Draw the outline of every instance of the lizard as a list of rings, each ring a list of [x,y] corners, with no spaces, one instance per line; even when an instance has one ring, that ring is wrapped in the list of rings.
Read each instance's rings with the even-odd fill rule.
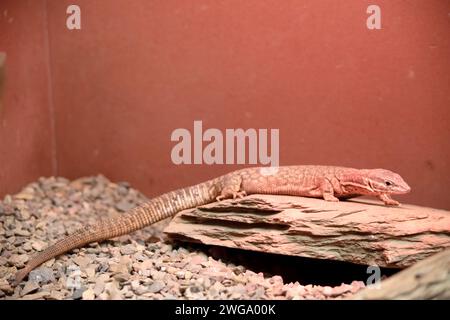
[[[99,242],[133,232],[174,215],[180,211],[217,201],[231,198],[236,199],[252,194],[262,194],[285,195],[322,198],[326,201],[336,201],[366,195],[378,197],[386,205],[398,206],[400,204],[389,195],[408,193],[411,189],[399,174],[383,169],[360,169],[332,166],[303,165],[303,166],[260,167],[244,168],[198,184],[165,193],[133,208],[121,216],[110,219],[104,219],[92,225],[85,226],[55,243],[33,257],[24,268],[16,273],[13,285],[17,286],[34,268],[47,261],[66,252],[93,242]]]

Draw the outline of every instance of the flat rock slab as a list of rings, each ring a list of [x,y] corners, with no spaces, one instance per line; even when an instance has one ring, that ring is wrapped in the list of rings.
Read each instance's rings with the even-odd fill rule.
[[[450,300],[450,248],[424,260],[398,273],[393,276],[374,285],[370,285],[353,296],[352,299],[379,300],[404,300],[429,299]]]
[[[312,258],[344,261],[367,265],[377,265],[381,267],[405,268],[438,252],[450,247],[450,211],[403,204],[399,207],[390,207],[374,200],[360,199],[337,202],[329,202],[319,199],[299,197],[264,195],[252,195],[242,199],[222,201],[183,211],[176,215],[164,231],[172,237],[180,240],[241,249]]]

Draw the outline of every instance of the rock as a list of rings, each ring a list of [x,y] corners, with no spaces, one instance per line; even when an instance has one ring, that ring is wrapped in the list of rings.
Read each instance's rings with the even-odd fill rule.
[[[208,294],[211,298],[215,298],[219,293],[218,289],[214,286],[210,287],[208,290]]]
[[[355,294],[353,299],[376,300],[450,300],[450,248],[449,248],[401,271],[387,279],[381,281],[380,283],[371,285]]]
[[[85,272],[89,280],[93,279],[96,273],[96,270],[97,266],[93,264],[88,265],[85,269]]]
[[[231,294],[230,299],[235,300],[240,299],[242,296],[242,294],[238,293],[232,293],[232,296]]]
[[[0,203],[0,214],[9,215],[13,215],[15,212],[14,206],[11,205],[11,203],[7,203],[7,199],[10,199],[10,197],[6,196],[3,204]]]
[[[148,288],[142,285],[138,285],[140,286],[135,287],[133,291],[138,295],[143,295],[148,292]]]
[[[120,283],[128,281],[130,278],[130,274],[128,273],[117,273],[119,274],[115,274],[113,278],[115,278],[113,279]]]
[[[6,278],[3,278],[2,280],[2,273],[0,273],[0,290],[1,290],[6,293],[11,294],[15,291],[14,290],[10,285]],[[5,277],[7,273],[5,271]],[[17,286],[16,288],[18,288]]]
[[[63,300],[65,297],[64,293],[54,290],[50,293],[49,299],[58,300]]]
[[[258,287],[254,293],[252,298],[255,299],[262,299],[265,293],[265,289],[262,287]]]
[[[37,251],[39,252],[41,251],[46,247],[46,243],[45,243],[41,241],[32,241],[31,244],[32,248]]]
[[[119,263],[116,263],[110,262],[110,271],[114,273],[128,273],[131,271],[132,263],[131,259],[127,256],[122,256],[119,261]]]
[[[190,271],[186,271],[184,274],[184,278],[187,280],[190,280],[192,277],[192,273]]]
[[[31,251],[32,249],[32,247],[30,243],[24,243],[22,247],[23,250],[27,251]]]
[[[190,263],[194,265],[196,265],[204,263],[208,261],[206,256],[204,255],[196,255],[192,257]]]
[[[105,292],[102,292],[98,297],[99,300],[108,300],[109,298],[109,294]]]
[[[111,281],[110,276],[109,274],[101,274],[97,277],[96,281],[100,281],[105,283]]]
[[[95,295],[94,290],[90,289],[88,289],[82,293],[82,300],[93,300],[95,299]]]
[[[21,292],[21,295],[25,296],[26,295],[30,293],[32,293],[36,291],[40,288],[39,284],[34,281],[27,281],[24,287]]]
[[[108,293],[110,301],[111,300],[122,300],[123,298],[120,292],[117,287],[116,283],[114,282],[106,284],[105,288],[107,293]]]
[[[30,192],[32,191],[30,190],[26,190],[28,191],[24,191],[15,195],[14,196],[15,199],[24,200],[32,200],[34,198],[34,194]]]
[[[87,257],[82,256],[78,256],[73,259],[73,262],[79,266],[79,267],[83,269],[87,267],[87,266],[91,261],[91,259]]]
[[[156,281],[149,287],[148,288],[148,292],[154,293],[158,293],[159,292],[165,287],[165,283],[162,281]]]
[[[30,236],[30,232],[26,230],[22,229],[17,229],[13,231],[15,232],[14,233],[15,235],[27,237]]]
[[[177,214],[164,231],[173,238],[215,246],[224,246],[247,250],[319,259],[343,261],[367,265],[376,264],[381,267],[402,268],[407,267],[448,247],[450,242],[448,230],[450,223],[449,211],[404,204],[399,207],[382,206],[376,200],[357,199],[350,201],[330,202],[319,199],[287,196],[263,195],[255,194],[242,199],[226,200],[205,205],[200,208],[184,210]],[[260,228],[251,228],[256,225],[260,226],[268,232],[262,232]]]
[[[165,253],[172,250],[172,246],[169,244],[163,244],[160,249],[161,254],[162,253]]]
[[[123,246],[120,248],[120,252],[124,255],[130,255],[135,253],[136,251],[136,247],[132,244],[127,245]]]
[[[104,291],[105,285],[104,279],[100,278],[97,278],[93,291],[96,296],[98,296]]]
[[[134,280],[132,281],[131,282],[131,288],[134,290],[140,286],[140,281],[138,280]]]
[[[40,267],[40,268],[32,270],[29,275],[29,280],[35,282],[39,284],[45,284],[50,283],[55,281],[55,278],[52,269],[45,267]]]
[[[148,270],[152,270],[153,266],[153,261],[149,259],[137,264],[136,265],[135,271],[142,272]]]
[[[43,262],[43,266],[48,267],[52,267],[55,261],[55,258],[53,258],[49,260],[44,263]]]
[[[130,202],[126,200],[123,200],[116,204],[116,209],[122,212],[126,212],[130,210],[136,206],[135,204],[131,203]]]
[[[24,265],[29,259],[28,255],[24,254],[19,254],[21,255],[15,254],[13,254],[9,259],[9,263],[15,266],[20,268],[24,267]]]
[[[75,300],[79,299],[81,298],[83,294],[86,289],[85,287],[82,287],[75,289],[73,293],[71,298]]]
[[[135,296],[133,292],[128,290],[126,290],[127,291],[122,292],[122,296],[123,295],[125,299],[130,299]],[[125,290],[125,287],[124,289]]]
[[[350,284],[351,288],[351,292],[353,293],[357,293],[356,292],[363,288],[365,288],[365,286],[364,282],[360,281],[354,281]]]
[[[189,286],[184,293],[185,297],[189,299],[194,299],[196,300],[201,299],[203,298],[203,294],[201,292],[203,291],[201,287],[195,286]]]
[[[21,298],[24,300],[38,300],[46,298],[50,296],[51,295],[50,292],[49,292],[44,291],[33,294],[30,294],[23,297]]]
[[[155,270],[151,270],[150,273],[151,276],[153,280],[163,280],[165,276],[165,273],[160,271]]]
[[[333,288],[329,287],[330,286],[326,286],[324,287],[323,288],[323,294],[326,296],[332,296],[333,294]]]
[[[27,210],[23,209],[19,211],[17,216],[18,220],[23,221],[28,221],[31,217],[31,213]]]
[[[126,265],[118,263],[111,263],[110,266],[110,271],[114,273],[128,273],[128,269]]]

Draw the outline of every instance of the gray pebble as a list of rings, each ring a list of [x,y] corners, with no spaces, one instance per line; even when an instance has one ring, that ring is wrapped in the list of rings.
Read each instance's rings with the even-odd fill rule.
[[[121,254],[126,255],[130,255],[135,253],[136,252],[136,248],[133,244],[129,244],[129,245],[122,246],[120,249]]]
[[[130,210],[136,206],[134,203],[130,203],[130,202],[124,199],[115,205],[116,209],[122,212],[126,212]]]
[[[152,293],[156,293],[160,292],[165,286],[165,283],[162,281],[158,281],[160,280],[156,281],[151,285],[148,288],[148,292]]]
[[[29,280],[33,281],[39,284],[45,284],[50,283],[55,281],[55,278],[52,269],[45,267],[40,267],[40,268],[32,270],[29,275]]]
[[[71,297],[71,298],[75,300],[80,299],[81,299],[82,296],[84,291],[86,291],[86,288],[84,287],[80,287],[82,288],[79,288],[75,290],[74,291]]]

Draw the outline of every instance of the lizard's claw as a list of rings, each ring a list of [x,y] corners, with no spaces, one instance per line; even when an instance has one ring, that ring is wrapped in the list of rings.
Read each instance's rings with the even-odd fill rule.
[[[382,194],[378,196],[380,200],[384,202],[385,205],[392,206],[399,206],[400,204],[399,202],[393,199],[387,194]]]
[[[339,199],[333,195],[332,194],[324,193],[323,195],[323,199],[326,201],[335,202],[339,202]]]
[[[248,194],[244,191],[237,191],[239,192],[235,192],[225,193],[220,195],[216,197],[216,201],[220,202],[221,201],[225,199],[233,197],[231,198],[235,199],[237,198],[241,199],[243,198]]]
[[[388,206],[399,206],[400,204],[401,203],[395,200],[391,199],[389,201],[385,201],[384,204]]]
[[[240,191],[236,193],[233,193],[233,199],[239,198],[240,199],[244,198],[247,195],[245,191]]]

